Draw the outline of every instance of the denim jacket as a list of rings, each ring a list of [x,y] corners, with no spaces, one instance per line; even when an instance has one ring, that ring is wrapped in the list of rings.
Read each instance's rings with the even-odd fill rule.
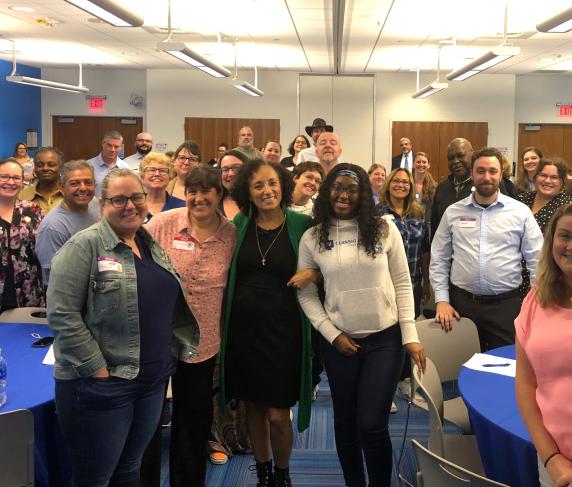
[[[56,379],[67,380],[90,376],[104,367],[108,368],[112,376],[128,379],[134,379],[139,371],[140,350],[137,281],[133,251],[114,232],[107,221],[102,221],[74,235],[54,256],[48,289],[48,322],[55,335],[54,349],[56,362],[54,372]],[[199,337],[198,324],[187,304],[181,289],[174,311],[165,309],[166,314],[173,312],[173,351],[178,357],[190,358],[197,353]],[[180,281],[167,255],[143,227],[136,231],[148,245],[154,261],[168,271]]]

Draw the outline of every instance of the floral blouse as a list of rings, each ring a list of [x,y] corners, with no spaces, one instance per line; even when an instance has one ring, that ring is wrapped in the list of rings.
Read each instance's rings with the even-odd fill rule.
[[[0,309],[3,310],[14,305],[18,307],[31,306],[46,306],[45,291],[42,282],[40,264],[35,254],[35,236],[43,215],[42,211],[38,205],[30,201],[17,200],[15,206],[11,223],[0,218]],[[13,303],[4,302],[5,297]]]
[[[554,198],[537,212],[534,216],[543,235],[547,225],[558,208],[563,205],[572,202],[572,196],[564,192],[556,194]],[[536,190],[531,192],[522,192],[517,195],[516,199],[522,202],[530,208],[532,208],[536,194]]]

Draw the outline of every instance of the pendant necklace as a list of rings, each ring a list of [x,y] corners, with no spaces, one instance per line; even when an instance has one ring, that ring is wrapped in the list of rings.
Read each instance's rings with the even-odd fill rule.
[[[262,252],[259,240],[258,230],[258,226],[255,221],[256,240],[261,259],[262,266],[266,266],[266,257],[280,235],[285,225],[286,218],[284,214],[284,218],[281,226],[276,236],[269,245],[264,253]]]

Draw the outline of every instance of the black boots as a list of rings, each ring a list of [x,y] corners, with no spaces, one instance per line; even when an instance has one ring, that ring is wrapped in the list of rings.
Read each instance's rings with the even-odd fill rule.
[[[275,487],[292,487],[291,480],[289,474],[289,468],[282,469],[275,466],[274,475],[274,483]]]
[[[255,487],[275,487],[274,476],[272,470],[272,460],[260,463],[256,461],[256,469],[258,481]]]

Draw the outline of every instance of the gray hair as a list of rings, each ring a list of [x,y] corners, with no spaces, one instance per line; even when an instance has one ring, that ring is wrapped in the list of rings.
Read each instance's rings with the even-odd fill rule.
[[[112,139],[123,140],[123,137],[121,133],[115,130],[111,130],[111,131],[106,132],[103,137],[102,141],[104,141],[108,139]]]
[[[91,177],[95,180],[94,174],[94,170],[92,165],[84,160],[73,160],[67,162],[64,164],[60,173],[60,183],[63,185],[68,178],[70,173],[73,171],[87,169],[90,171]]]
[[[137,181],[140,185],[143,193],[144,191],[143,184],[139,176],[135,174],[132,170],[125,168],[119,169],[114,169],[107,174],[103,180],[101,184],[101,198],[105,200],[108,196],[108,188],[111,181],[121,178],[126,177],[132,178]]]

